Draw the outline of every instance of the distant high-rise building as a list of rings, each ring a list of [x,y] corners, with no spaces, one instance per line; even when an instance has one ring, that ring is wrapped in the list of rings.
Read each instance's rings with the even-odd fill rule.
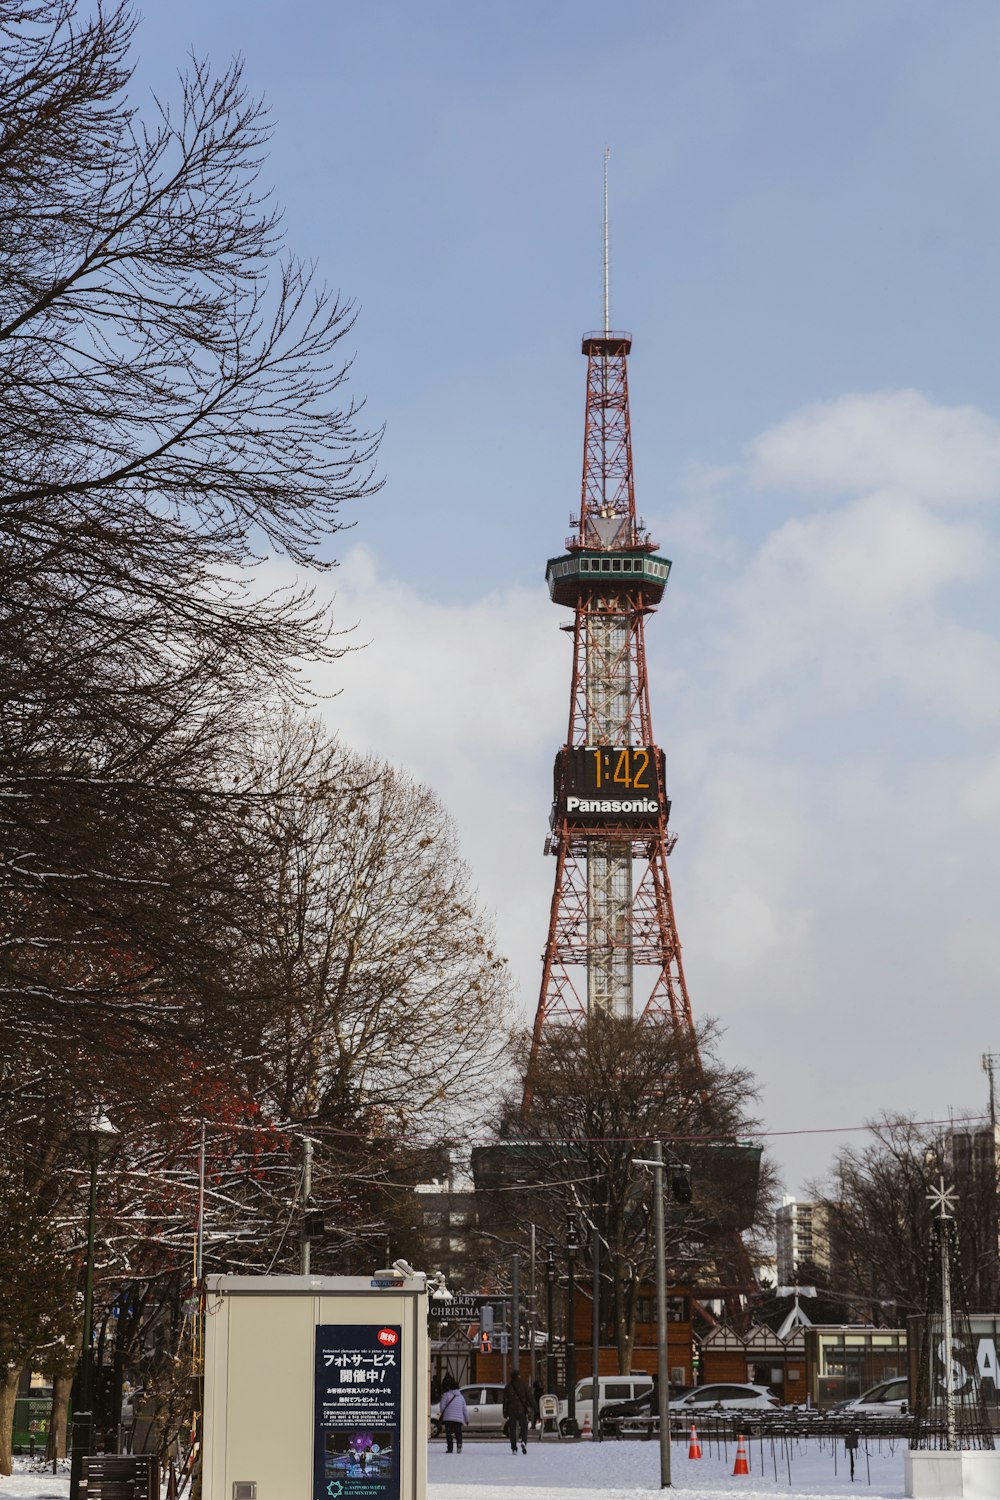
[[[966,1296],[970,1311],[993,1312],[1000,1306],[1000,1206],[998,1202],[998,1184],[1000,1168],[1000,1126],[956,1123],[945,1132],[941,1141],[944,1173],[948,1182],[957,1190],[959,1239]]]
[[[801,1270],[813,1268],[829,1274],[831,1267],[831,1246],[826,1205],[800,1201],[786,1195],[776,1214],[777,1273],[779,1285],[794,1285],[799,1282]]]
[[[427,1270],[442,1270],[450,1287],[455,1290],[477,1290],[480,1283],[474,1263],[474,1247],[472,1241],[477,1224],[477,1211],[473,1183],[450,1177],[445,1180],[419,1184],[415,1188],[418,1221],[422,1233],[427,1259]]]
[[[948,1176],[984,1179],[995,1185],[998,1160],[1000,1156],[1000,1126],[958,1123],[951,1126],[943,1136],[945,1171]]]

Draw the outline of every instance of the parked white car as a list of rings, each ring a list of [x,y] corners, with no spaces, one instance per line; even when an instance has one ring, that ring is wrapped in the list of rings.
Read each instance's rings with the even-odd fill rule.
[[[689,1413],[695,1420],[699,1412],[710,1412],[714,1410],[739,1410],[772,1409],[780,1405],[779,1398],[772,1393],[768,1387],[750,1384],[732,1384],[715,1383],[695,1387],[670,1402],[670,1412]]]
[[[503,1433],[505,1422],[502,1405],[504,1388],[503,1384],[478,1383],[460,1388],[470,1415],[466,1431],[472,1433]],[[443,1431],[439,1403],[434,1403],[430,1410],[432,1435],[439,1436]]]
[[[599,1410],[609,1403],[631,1400],[652,1390],[653,1382],[649,1375],[640,1372],[630,1375],[600,1376],[598,1390]],[[595,1418],[593,1400],[593,1379],[586,1379],[578,1382],[575,1388],[576,1398],[576,1422],[581,1429],[588,1416],[593,1429]],[[561,1400],[559,1406],[559,1417],[560,1427],[564,1432],[569,1419],[569,1405],[567,1400]]]
[[[908,1410],[909,1390],[909,1383],[906,1376],[883,1381],[858,1397],[837,1404],[832,1410],[839,1414],[846,1413],[864,1415],[898,1416]]]

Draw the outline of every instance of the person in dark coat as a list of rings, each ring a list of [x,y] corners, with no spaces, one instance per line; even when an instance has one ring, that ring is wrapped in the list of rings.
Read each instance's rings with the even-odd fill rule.
[[[537,1414],[537,1403],[531,1389],[524,1380],[519,1371],[514,1371],[504,1389],[503,1400],[503,1413],[507,1420],[511,1447],[511,1451],[516,1453],[519,1439],[523,1455],[527,1452],[528,1421]]]

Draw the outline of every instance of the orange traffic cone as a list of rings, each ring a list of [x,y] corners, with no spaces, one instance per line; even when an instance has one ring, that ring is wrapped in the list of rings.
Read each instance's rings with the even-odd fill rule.
[[[695,1426],[693,1423],[690,1429],[689,1448],[688,1455],[689,1459],[702,1459],[702,1451]]]
[[[749,1475],[749,1468],[745,1443],[745,1437],[741,1434],[738,1438],[738,1443],[733,1474],[734,1476],[745,1475]]]
[[[584,1421],[581,1433],[582,1438],[592,1437],[592,1430],[590,1414],[585,1414]]]

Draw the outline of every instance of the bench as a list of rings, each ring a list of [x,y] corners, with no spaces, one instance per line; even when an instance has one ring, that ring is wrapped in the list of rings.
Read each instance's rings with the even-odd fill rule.
[[[81,1493],[89,1500],[158,1500],[160,1490],[159,1481],[159,1459],[153,1455],[88,1455],[83,1458]]]

